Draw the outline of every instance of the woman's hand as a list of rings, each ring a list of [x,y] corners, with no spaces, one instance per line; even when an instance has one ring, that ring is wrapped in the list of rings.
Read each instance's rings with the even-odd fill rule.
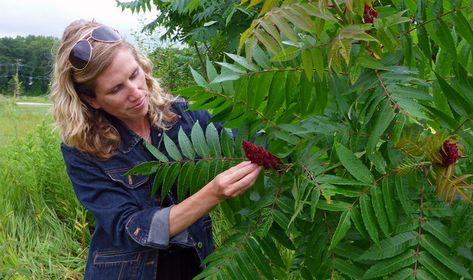
[[[210,182],[197,192],[180,203],[171,208],[169,219],[169,235],[173,236],[188,227],[198,219],[208,213],[212,208],[226,199],[237,196],[244,192],[254,184],[261,169],[259,166],[248,161],[246,161],[234,166],[219,174]]]
[[[214,195],[221,201],[222,201],[228,198],[232,198],[237,196],[244,192],[249,188],[253,186],[260,172],[261,167],[255,164],[248,161],[244,161],[237,165],[232,167],[221,173],[216,176],[209,184],[212,187]]]

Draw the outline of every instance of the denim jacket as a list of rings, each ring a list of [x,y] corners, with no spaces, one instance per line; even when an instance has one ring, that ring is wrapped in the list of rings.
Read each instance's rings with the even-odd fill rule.
[[[184,231],[170,238],[169,233],[169,212],[172,206],[162,207],[158,198],[150,196],[154,176],[127,176],[123,174],[133,167],[146,161],[155,160],[145,147],[142,138],[133,132],[117,119],[112,122],[120,134],[122,142],[118,152],[108,159],[104,160],[82,152],[62,144],[61,148],[69,176],[78,199],[86,209],[94,215],[96,222],[94,232],[91,238],[84,279],[156,279],[158,253],[160,249],[165,249],[172,245],[195,249],[201,261],[213,251],[212,226],[209,215],[201,218]],[[211,118],[207,111],[186,111],[188,105],[182,99],[178,99],[171,108],[177,115],[178,119],[166,133],[174,142],[178,144],[178,133],[180,126],[189,137],[191,129],[197,120],[204,129]],[[152,142],[160,151],[165,152],[161,130],[152,127],[151,134]],[[171,193],[168,198],[172,204],[176,202],[176,196]]]

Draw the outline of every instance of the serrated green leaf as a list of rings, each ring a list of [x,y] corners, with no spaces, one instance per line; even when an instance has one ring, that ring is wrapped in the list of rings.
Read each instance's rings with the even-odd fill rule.
[[[157,161],[151,161],[149,162],[145,162],[135,166],[126,172],[124,175],[149,175],[155,173],[159,167],[159,166],[161,163]]]
[[[192,75],[196,83],[200,86],[204,88],[207,87],[208,84],[204,77],[201,75],[195,70],[190,66],[189,66]]]
[[[380,277],[398,271],[407,266],[411,265],[416,262],[417,258],[413,250],[409,250],[409,251],[399,256],[389,259],[378,262],[367,270],[362,279],[370,279]]]
[[[162,184],[167,173],[169,169],[170,165],[166,164],[162,164],[158,169],[155,176],[151,192],[151,196],[157,195],[156,194],[159,188]],[[165,199],[161,197],[161,201],[163,201]]]
[[[467,99],[450,85],[449,85],[447,81],[440,76],[440,75],[436,73],[436,77],[443,92],[447,97],[450,104],[455,111],[461,116],[467,114],[473,110],[473,104],[470,104]]]
[[[246,74],[246,70],[236,65],[231,64],[224,62],[215,62],[220,65],[226,68],[235,73],[240,74]]]
[[[455,279],[455,277],[452,272],[448,270],[448,269],[429,254],[425,251],[421,251],[420,254],[419,259],[419,263],[423,265],[423,267],[433,274],[436,278],[437,279],[442,280],[446,280]]]
[[[192,162],[187,162],[181,167],[180,172],[178,178],[177,195],[179,203],[180,202],[184,200],[188,192],[189,192],[190,178],[192,178],[192,172],[194,167],[194,163]]]
[[[444,245],[443,245],[428,234],[423,234],[420,240],[420,245],[433,256],[438,260],[457,274],[462,276],[468,279],[472,279],[471,275],[468,272],[462,265],[450,257],[447,251],[443,249]]]
[[[274,279],[274,277],[271,269],[266,259],[260,249],[260,247],[256,239],[250,236],[246,241],[245,246],[248,250],[247,251],[249,257],[253,262],[258,270],[268,279]]]
[[[457,59],[457,55],[454,41],[451,32],[451,30],[445,22],[439,18],[436,18],[438,19],[434,21],[434,29],[439,39],[437,42],[441,47],[451,55],[454,61],[458,60]]]
[[[411,268],[404,268],[391,276],[390,279],[391,280],[403,280],[407,279],[412,280],[414,279],[413,273],[415,271]]]
[[[356,265],[347,261],[339,258],[336,258],[334,264],[335,268],[340,272],[348,276],[353,279],[362,279],[364,272],[360,267]]]
[[[381,174],[385,174],[386,173],[387,163],[385,159],[384,159],[382,155],[379,151],[375,151],[374,153],[368,155],[368,157],[370,161],[378,172]]]
[[[164,199],[167,195],[171,189],[172,186],[178,177],[181,166],[180,164],[172,164],[167,172],[165,173],[161,191],[161,198]]]
[[[408,189],[406,189],[410,187],[405,183],[404,178],[403,178],[399,176],[395,176],[395,180],[396,192],[402,207],[404,211],[407,215],[414,213],[418,212],[417,211],[412,205],[409,199],[408,194]]]
[[[302,51],[301,56],[303,68],[307,78],[310,81],[312,81],[313,75],[313,63],[312,54],[311,50],[307,49],[303,50]]]
[[[320,79],[321,80],[323,80],[325,71],[325,61],[321,48],[317,47],[315,47],[311,49],[311,54],[313,62],[313,64]]]
[[[438,220],[432,219],[430,219],[422,223],[422,228],[433,235],[434,236],[443,243],[449,247],[452,247],[454,243],[453,239],[451,238],[447,227]]]
[[[314,220],[317,207],[320,197],[320,189],[315,187],[312,190],[311,196],[310,209],[310,214],[311,220]]]
[[[328,250],[332,250],[345,236],[351,226],[351,209],[348,209],[344,211],[340,217],[340,219],[336,229],[332,237],[331,243]]]
[[[269,235],[265,235],[262,239],[259,240],[259,242],[263,251],[271,260],[272,265],[275,265],[282,268],[286,266],[281,256],[280,251],[276,245],[273,240]]]
[[[376,220],[375,214],[374,214],[370,198],[368,194],[367,194],[360,196],[360,202],[361,214],[364,224],[369,235],[372,240],[377,244],[379,244],[379,238]]]
[[[157,149],[157,148],[150,144],[145,141],[143,142],[147,150],[157,159],[162,162],[167,162],[169,161],[167,157]]]
[[[217,157],[221,156],[222,152],[220,144],[220,140],[219,137],[218,132],[213,123],[211,123],[207,126],[205,134],[207,142],[211,155]]]
[[[234,155],[234,150],[235,144],[233,138],[233,134],[231,130],[232,129],[224,128],[221,130],[220,137],[222,150],[225,157],[233,157]]]
[[[460,10],[458,10],[452,14],[452,18],[455,25],[456,29],[460,34],[470,45],[470,47],[473,47],[473,31],[468,21],[465,17]]]
[[[315,3],[299,3],[301,4],[296,4],[302,7],[309,15],[317,17],[328,21],[337,22],[338,20],[332,14],[328,9],[325,9],[320,7]]]
[[[320,209],[330,211],[338,212],[342,212],[350,208],[352,205],[353,204],[342,201],[336,200],[338,201],[331,201],[330,203],[324,200],[320,200],[317,205],[317,208]]]
[[[246,59],[243,57],[234,54],[228,53],[224,53],[240,65],[248,70],[253,71],[257,71],[258,69],[255,65],[248,63]]]
[[[372,130],[370,130],[370,135],[366,146],[366,150],[368,154],[372,154],[375,150],[377,144],[379,140],[393,120],[396,114],[391,106],[391,104],[388,100],[384,100],[381,104],[380,112],[377,115],[374,126]]]
[[[354,261],[365,251],[353,245],[348,242],[342,242],[337,245],[333,250],[333,253],[335,253],[337,257],[343,257],[350,260]]]
[[[424,280],[438,280],[437,278],[428,271],[423,269],[424,268],[418,268],[416,271],[416,275],[415,279]]]
[[[292,7],[289,6],[288,8],[284,8],[280,9],[280,14],[289,21],[296,26],[301,29],[307,32],[314,32],[315,30],[313,23],[310,19],[310,18],[305,17]]]
[[[280,36],[279,32],[276,27],[272,24],[268,22],[264,21],[261,21],[260,24],[263,29],[276,41],[273,43],[277,43],[280,48],[283,48],[282,42],[280,40]],[[256,31],[255,34],[256,36]]]
[[[416,245],[417,241],[416,239],[418,235],[416,232],[409,232],[401,233],[395,236],[380,241],[379,245],[375,244],[373,245],[360,256],[358,260],[379,260],[393,257],[399,255],[404,252],[409,248]]]
[[[205,161],[200,160],[196,163],[194,168],[193,169],[190,181],[189,180],[190,194],[191,195],[195,193],[202,187],[201,182],[201,181],[205,180],[201,178],[203,177],[207,177],[208,175],[208,168],[206,168],[205,164],[209,164]]]
[[[271,82],[268,98],[267,106],[265,111],[265,115],[270,118],[275,115],[277,111],[281,109],[284,103],[285,98],[285,91],[287,72],[277,72]]]
[[[182,152],[186,158],[190,159],[194,159],[195,157],[195,152],[193,146],[185,132],[183,130],[181,126],[178,133],[178,138],[180,149],[181,147]]]
[[[365,228],[361,214],[358,208],[356,207],[352,207],[352,210],[351,217],[357,231],[366,239],[370,238],[369,237],[368,233]]]
[[[208,56],[206,56],[206,66],[207,76],[209,80],[210,81],[214,80],[217,76],[218,74],[214,66],[211,61],[210,61]]]
[[[233,73],[223,73],[215,77],[215,79],[211,80],[210,84],[213,85],[221,83],[228,81],[232,81],[240,79],[241,75]]]
[[[373,209],[379,226],[385,237],[390,235],[389,222],[385,211],[384,204],[383,195],[382,191],[379,186],[375,186],[370,189],[370,193],[372,200]]]
[[[246,252],[242,251],[238,254],[237,253],[235,257],[237,264],[238,262],[239,269],[241,269],[241,271],[245,278],[243,279],[250,279],[254,277],[257,273],[257,272],[252,265],[249,265],[250,261]]]
[[[204,134],[204,133],[199,123],[200,122],[196,122],[193,127],[191,133],[191,138],[194,148],[194,149],[199,156],[203,158],[209,157],[210,155],[209,146],[208,148],[206,140]]]
[[[323,174],[325,175],[320,175],[315,178],[318,183],[325,184],[341,185],[352,186],[366,186],[370,184],[368,184],[353,180],[338,176],[327,174]]]
[[[253,49],[253,50],[252,54],[255,61],[258,65],[264,69],[268,69],[272,67],[271,66],[270,60],[267,53],[265,52],[256,44]]]
[[[357,58],[356,63],[365,68],[379,70],[385,70],[385,71],[389,70],[389,67],[386,66],[380,62],[369,56],[361,56]]]
[[[265,0],[260,12],[259,15],[260,16],[264,15],[264,14],[276,6],[279,2],[279,0]]]
[[[292,47],[288,47],[281,50],[274,54],[270,61],[273,62],[284,62],[293,60],[298,57],[300,53],[300,49]]]
[[[176,144],[171,140],[167,134],[164,134],[163,139],[164,139],[164,143],[166,150],[169,155],[173,160],[178,161],[182,160],[182,156]]]
[[[369,184],[374,181],[373,176],[367,167],[346,147],[339,143],[335,143],[335,148],[342,164],[353,177],[360,181],[364,183]]]
[[[290,41],[294,42],[298,42],[298,37],[291,26],[289,25],[285,19],[278,14],[276,13],[270,13],[269,17],[273,24],[275,24],[278,28]]]
[[[396,201],[394,195],[394,185],[390,185],[389,182],[389,177],[387,177],[382,180],[382,190],[383,194],[384,204],[389,222],[391,226],[393,229],[397,227],[398,215],[399,215],[397,210]]]

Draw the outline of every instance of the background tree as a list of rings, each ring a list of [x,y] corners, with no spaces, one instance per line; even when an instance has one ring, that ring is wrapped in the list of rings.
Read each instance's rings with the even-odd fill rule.
[[[157,173],[168,174],[161,180],[156,180],[153,190],[165,195],[176,179],[181,198],[187,191],[194,192],[218,172],[244,158],[240,140],[250,140],[266,147],[283,161],[276,171],[266,170],[254,188],[244,196],[226,202],[221,206],[227,226],[223,243],[206,261],[208,267],[199,277],[217,279],[387,279],[472,279],[473,261],[472,246],[473,220],[471,172],[472,166],[473,59],[472,2],[464,1],[351,1],[243,0],[236,8],[248,27],[239,37],[238,52],[227,52],[224,58],[205,61],[205,72],[192,71],[197,85],[177,92],[191,101],[191,108],[212,110],[214,121],[224,121],[227,128],[240,128],[237,140],[225,129],[218,133],[212,125],[204,131],[196,125],[190,136],[181,135],[178,151],[168,138],[162,151],[152,150],[159,161],[142,165],[130,173]],[[176,12],[189,20],[183,24],[175,20],[175,29],[188,33],[212,25],[190,20],[210,5],[206,0],[153,1],[162,14],[157,22],[166,22]],[[127,3],[127,7],[149,7],[152,2],[144,0]]]
[[[165,29],[164,34],[159,39],[184,43],[196,50],[201,63],[201,68],[205,73],[205,55],[209,56],[210,60],[218,60],[222,59],[223,52],[235,52],[238,47],[238,42],[239,34],[247,28],[256,14],[254,11],[242,8],[238,5],[239,1],[234,0],[202,1],[192,1],[188,0],[180,1],[152,1],[117,1],[117,5],[124,9],[129,9],[133,12],[137,12],[151,10],[152,4],[158,9],[159,13],[158,17],[144,27],[143,31],[154,31],[158,26]]]
[[[17,74],[24,87],[25,95],[43,95],[47,93],[53,60],[53,48],[57,45],[59,40],[53,37],[37,36],[30,36],[24,37],[18,36],[15,38],[6,37],[0,39],[0,92],[8,93],[8,82]]]
[[[159,77],[162,85],[169,90],[173,91],[193,85],[194,81],[189,67],[199,67],[199,60],[194,49],[188,48],[182,48],[182,49],[171,47],[159,47],[148,54],[148,58],[153,62],[154,68],[153,67],[155,77]]]

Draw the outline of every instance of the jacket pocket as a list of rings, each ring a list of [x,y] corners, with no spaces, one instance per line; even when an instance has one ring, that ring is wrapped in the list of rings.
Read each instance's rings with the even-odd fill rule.
[[[139,258],[139,252],[127,252],[115,251],[111,251],[107,252],[105,251],[103,252],[97,252],[94,256],[93,261],[94,265],[103,264],[117,264],[127,262],[137,262]]]
[[[140,264],[141,254],[138,252],[130,252],[112,251],[107,252],[95,252],[93,259],[93,266],[90,279],[98,279],[102,280],[113,279],[137,279],[140,269]]]
[[[121,169],[116,169],[106,170],[107,175],[114,181],[120,183],[124,186],[128,188],[133,189],[137,188],[145,183],[149,180],[149,175],[125,175],[126,172],[132,168],[119,168]]]

